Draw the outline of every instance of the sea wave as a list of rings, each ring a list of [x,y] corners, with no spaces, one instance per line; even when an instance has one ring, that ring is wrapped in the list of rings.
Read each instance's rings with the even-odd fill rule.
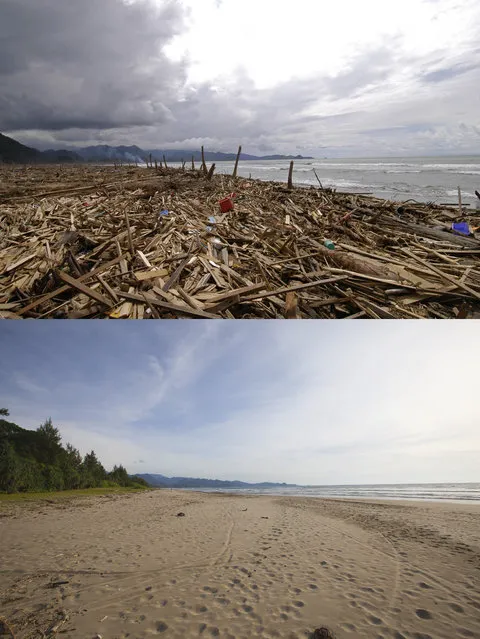
[[[388,170],[384,171],[384,173],[391,174],[397,174],[414,173],[419,174],[423,172],[421,169],[404,169],[402,170],[398,169],[394,169],[392,170]]]
[[[200,489],[206,492],[230,492],[244,494],[254,494],[259,495],[263,494],[318,498],[347,498],[389,500],[440,501],[480,503],[480,484],[420,484],[414,485],[407,484],[403,485],[327,486],[292,486],[265,488],[213,489]]]
[[[475,200],[478,198],[475,195],[468,192],[462,190],[461,192],[462,198],[467,198]],[[446,193],[447,196],[453,198],[458,198],[458,190],[447,190]]]

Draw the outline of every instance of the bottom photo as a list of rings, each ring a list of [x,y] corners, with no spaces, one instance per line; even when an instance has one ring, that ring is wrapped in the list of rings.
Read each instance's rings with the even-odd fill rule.
[[[155,637],[300,638],[442,639],[480,636],[480,447],[477,375],[480,339],[476,324],[440,323],[214,322],[196,321],[131,323],[93,322],[3,322],[0,345],[0,638],[134,639]]]

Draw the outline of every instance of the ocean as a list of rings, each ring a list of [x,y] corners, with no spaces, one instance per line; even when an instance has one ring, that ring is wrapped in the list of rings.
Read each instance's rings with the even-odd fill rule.
[[[401,500],[480,503],[480,483],[440,483],[435,484],[349,485],[264,488],[217,489],[191,489],[203,492],[225,492],[237,494],[254,495],[290,496],[296,496],[318,498],[370,499],[379,500]]]
[[[343,192],[371,193],[377,197],[400,201],[411,199],[421,202],[450,203],[458,202],[458,186],[461,187],[463,203],[473,208],[480,205],[480,201],[475,195],[475,190],[480,191],[480,155],[458,157],[341,159],[295,160],[293,180],[295,184],[318,185],[313,169],[315,169],[324,187],[334,188]],[[289,161],[244,161],[239,163],[238,175],[271,181],[287,182]],[[234,162],[217,162],[216,173],[232,174]]]

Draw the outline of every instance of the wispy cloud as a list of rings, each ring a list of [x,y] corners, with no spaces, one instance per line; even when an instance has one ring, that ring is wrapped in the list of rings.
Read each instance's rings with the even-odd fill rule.
[[[42,393],[46,393],[49,391],[38,383],[34,381],[25,374],[23,373],[17,372],[13,375],[15,382],[19,389],[28,393],[37,394]]]

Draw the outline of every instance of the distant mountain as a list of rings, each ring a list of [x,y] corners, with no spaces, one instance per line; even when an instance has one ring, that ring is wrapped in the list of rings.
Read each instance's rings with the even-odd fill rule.
[[[161,162],[165,156],[167,163],[180,162],[184,159],[188,164],[193,156],[196,163],[201,162],[201,150],[173,150],[163,149],[144,150],[135,145],[127,146],[120,146],[98,145],[79,148],[59,149],[61,150],[50,149],[42,152],[34,148],[28,147],[7,136],[0,134],[0,162],[17,163],[37,163],[95,162],[100,163],[109,162],[144,163],[149,156]],[[242,153],[240,159],[244,161],[265,160],[293,160],[314,159],[310,157],[283,155],[256,156]],[[206,150],[204,159],[208,162],[231,161],[236,160],[236,153],[211,152]]]
[[[49,150],[42,152],[34,148],[23,145],[14,139],[0,133],[0,162],[11,163],[52,163],[77,162],[83,160],[80,156],[74,152],[65,150]]]
[[[196,163],[201,162],[201,151],[188,149],[179,150],[159,149],[154,149],[144,150],[136,146],[120,146],[99,145],[82,148],[76,148],[75,152],[81,156],[85,162],[133,162],[144,163],[151,155],[153,160],[162,162],[164,157],[168,163],[172,163],[184,161],[190,163],[193,156]],[[261,156],[250,155],[241,153],[240,159],[244,161],[263,160],[283,160],[306,159],[314,159],[300,156],[285,156],[281,155]],[[213,152],[205,151],[205,160],[208,162],[233,161],[236,159],[236,153]]]
[[[146,151],[146,155],[152,154],[153,159],[161,160],[165,154],[166,162],[179,162],[183,160],[190,162],[193,155],[195,162],[201,161],[201,151],[195,150],[166,150],[154,149]],[[242,153],[239,158],[244,161],[267,160],[284,160],[307,159],[315,159],[310,157],[285,155],[280,155],[258,156]],[[205,151],[205,161],[211,162],[224,161],[234,161],[236,158],[236,153],[229,153]]]
[[[144,163],[149,154],[141,149],[137,146],[118,146],[114,147],[107,145],[98,145],[75,149],[76,153],[85,161],[90,162],[110,162],[114,161],[125,162],[133,162]]]
[[[45,151],[41,152],[41,162],[56,163],[81,162],[83,159],[79,154],[72,151],[62,149],[58,150],[49,149]]]
[[[37,162],[41,155],[40,151],[26,146],[7,136],[0,134],[0,162],[17,163]]]
[[[228,481],[212,479],[193,478],[183,477],[168,477],[158,474],[138,474],[137,476],[142,478],[152,486],[157,487],[182,488],[263,488],[286,487],[293,487],[297,485],[292,484],[268,482],[258,483],[250,483],[239,481]]]

